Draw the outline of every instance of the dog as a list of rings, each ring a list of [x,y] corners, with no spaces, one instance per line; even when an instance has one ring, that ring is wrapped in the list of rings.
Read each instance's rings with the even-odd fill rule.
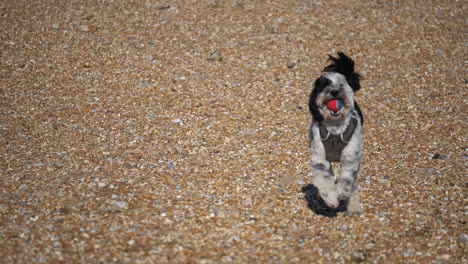
[[[355,71],[354,61],[342,52],[338,52],[338,57],[329,56],[330,65],[325,67],[320,77],[316,78],[309,100],[309,108],[312,118],[308,133],[310,142],[312,173],[312,184],[318,189],[318,195],[330,209],[338,209],[344,202],[348,214],[361,214],[363,210],[360,200],[358,187],[363,151],[363,129],[364,117],[353,95],[361,88],[360,83],[361,75]],[[327,104],[332,100],[341,100],[341,109],[331,109]],[[340,175],[335,176],[332,166],[334,162],[340,162]]]

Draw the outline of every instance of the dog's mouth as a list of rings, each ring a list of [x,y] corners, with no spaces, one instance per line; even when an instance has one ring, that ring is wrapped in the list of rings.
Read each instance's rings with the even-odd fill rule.
[[[343,103],[342,99],[338,98],[333,98],[326,103],[327,110],[330,111],[330,115],[333,117],[338,117],[341,113],[344,106]]]
[[[338,117],[341,113],[341,109],[336,111],[330,110],[330,114],[334,117]]]

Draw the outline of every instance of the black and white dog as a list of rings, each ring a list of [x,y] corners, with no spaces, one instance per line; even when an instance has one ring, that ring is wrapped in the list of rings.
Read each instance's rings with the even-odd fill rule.
[[[359,197],[358,182],[363,152],[363,116],[354,98],[354,93],[360,89],[360,75],[354,70],[354,61],[343,53],[339,52],[337,57],[329,56],[331,64],[324,68],[322,75],[316,80],[310,96],[309,107],[312,116],[312,120],[309,130],[309,138],[311,142],[311,153],[313,185],[318,189],[318,194],[328,207],[335,209],[344,202],[349,214],[359,214],[363,212]],[[326,105],[332,100],[340,100],[341,108],[332,110]],[[340,162],[340,175],[335,176],[332,167],[332,162]]]

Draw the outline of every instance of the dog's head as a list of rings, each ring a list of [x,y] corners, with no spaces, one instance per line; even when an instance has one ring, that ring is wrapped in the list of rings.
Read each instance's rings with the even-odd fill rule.
[[[343,53],[339,51],[337,59],[329,54],[329,59],[332,63],[323,69],[323,74],[314,82],[314,87],[310,96],[309,104],[309,108],[314,119],[320,122],[325,121],[339,122],[347,117],[353,111],[355,103],[354,100],[354,93],[360,89],[360,75],[354,71],[354,61]],[[342,108],[335,112],[329,109],[327,106],[328,101],[338,99],[342,101],[343,105]]]

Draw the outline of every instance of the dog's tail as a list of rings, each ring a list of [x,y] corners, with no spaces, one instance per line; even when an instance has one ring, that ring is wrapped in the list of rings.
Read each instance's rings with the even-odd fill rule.
[[[342,52],[338,52],[338,58],[329,55],[329,60],[333,63],[325,67],[323,71],[328,72],[336,72],[344,75],[352,88],[356,92],[361,88],[360,83],[361,75],[355,72],[354,61],[349,57]]]

